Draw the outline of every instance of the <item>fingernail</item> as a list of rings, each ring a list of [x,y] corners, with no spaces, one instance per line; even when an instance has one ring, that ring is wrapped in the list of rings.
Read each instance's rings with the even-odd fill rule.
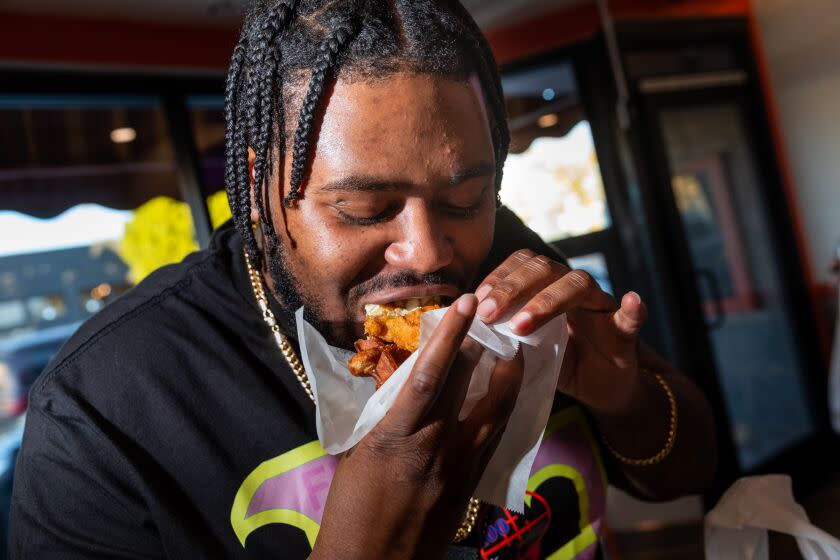
[[[455,306],[458,314],[469,317],[473,315],[475,312],[477,304],[477,300],[475,296],[471,294],[466,294],[457,299]]]
[[[478,288],[475,293],[476,296],[479,301],[483,300],[490,292],[492,289],[492,285],[486,284]]]
[[[510,321],[514,330],[520,333],[528,329],[531,325],[533,321],[532,314],[526,311],[524,311],[516,314]]]
[[[492,299],[487,299],[482,301],[478,307],[477,312],[478,315],[483,318],[487,318],[491,316],[496,310],[497,306],[496,302]]]
[[[628,294],[635,303],[636,305],[640,305],[641,303],[641,299],[638,293],[631,291],[632,292],[628,292]]]

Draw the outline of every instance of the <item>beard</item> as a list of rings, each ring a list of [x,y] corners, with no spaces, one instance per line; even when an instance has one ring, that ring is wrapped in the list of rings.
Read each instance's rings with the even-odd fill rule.
[[[327,320],[323,311],[323,304],[318,298],[306,297],[299,288],[300,284],[288,265],[285,248],[277,235],[272,233],[264,236],[265,246],[265,257],[268,272],[273,284],[270,290],[275,299],[280,305],[284,312],[284,316],[289,318],[284,325],[289,333],[297,333],[294,317],[297,310],[302,306],[304,310],[304,318],[322,334],[330,345],[347,349],[352,348],[354,339],[348,341],[348,336],[346,332],[347,324],[340,328],[336,322]]]
[[[296,333],[294,314],[302,305],[304,309],[304,318],[321,333],[331,346],[352,350],[362,330],[359,322],[353,320],[355,308],[359,306],[362,299],[365,295],[385,289],[429,285],[454,284],[463,293],[467,290],[468,281],[445,270],[422,274],[418,274],[408,271],[402,271],[385,276],[375,276],[351,287],[347,290],[344,300],[345,311],[343,320],[331,320],[326,318],[324,301],[317,296],[306,294],[301,288],[303,284],[290,267],[285,248],[278,237],[274,234],[265,236],[265,256],[268,272],[273,285],[270,291],[284,311],[286,332]]]

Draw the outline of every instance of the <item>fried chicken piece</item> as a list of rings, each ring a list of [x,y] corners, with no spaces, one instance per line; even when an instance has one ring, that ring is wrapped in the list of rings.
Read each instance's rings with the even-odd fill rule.
[[[442,307],[440,305],[434,304],[417,308],[404,315],[386,315],[366,316],[364,327],[367,334],[395,344],[401,348],[414,352],[418,349],[419,343],[421,313]]]

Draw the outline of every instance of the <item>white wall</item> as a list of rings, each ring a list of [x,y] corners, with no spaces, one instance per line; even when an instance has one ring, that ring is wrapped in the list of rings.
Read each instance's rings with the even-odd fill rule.
[[[840,239],[840,3],[836,0],[752,0],[769,68],[787,151],[792,165],[800,209],[815,277],[819,281],[828,281],[827,265],[836,244]]]

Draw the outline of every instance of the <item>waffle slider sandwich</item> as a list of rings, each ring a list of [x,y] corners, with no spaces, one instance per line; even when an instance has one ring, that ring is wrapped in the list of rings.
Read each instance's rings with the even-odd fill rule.
[[[420,318],[423,312],[444,307],[440,297],[433,296],[424,298],[413,298],[385,304],[369,304],[365,306],[365,315],[364,329],[366,337],[355,342],[356,354],[347,362],[352,375],[373,377],[378,390],[399,366],[418,348],[420,333]]]

